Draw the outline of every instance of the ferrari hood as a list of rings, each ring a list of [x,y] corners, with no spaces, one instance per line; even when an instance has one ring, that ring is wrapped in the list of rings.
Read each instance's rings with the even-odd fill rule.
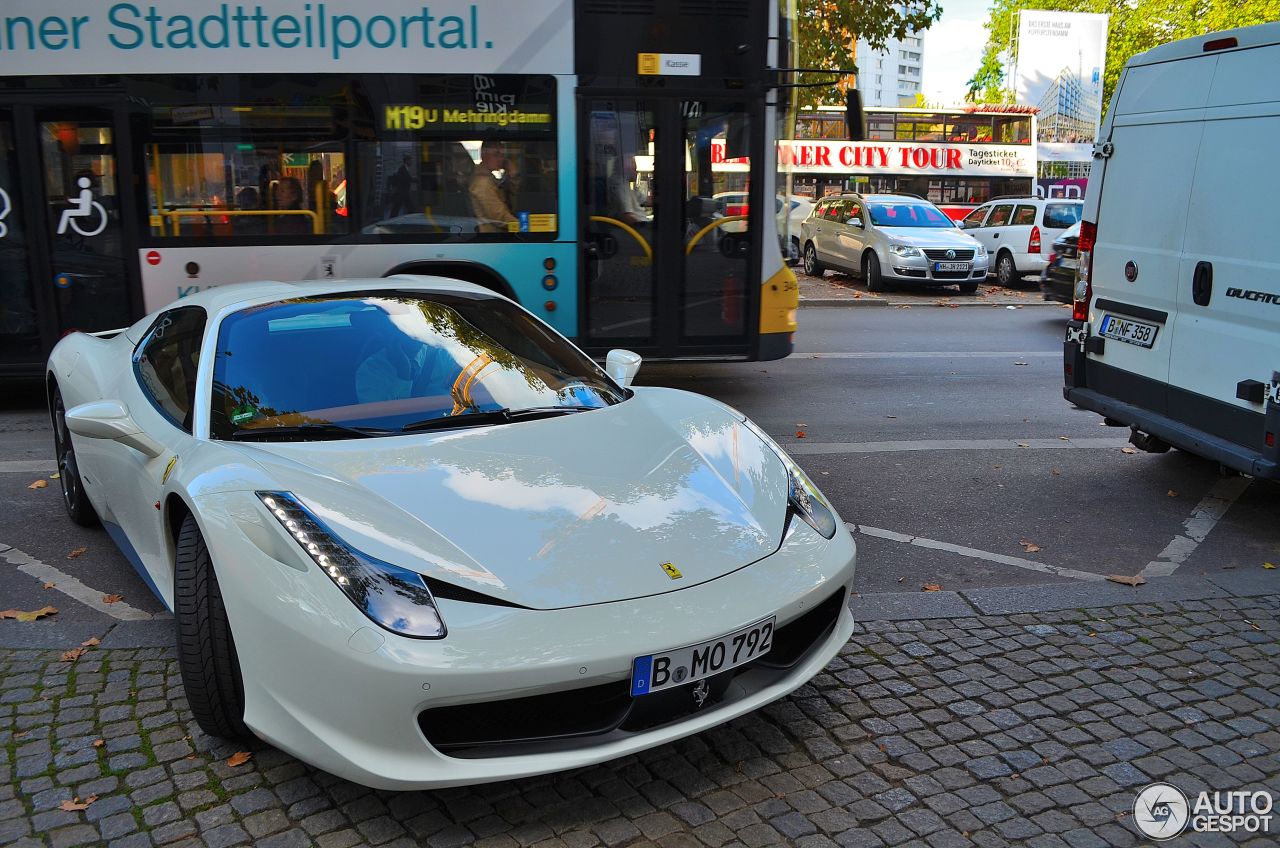
[[[727,408],[697,395],[648,387],[623,403],[599,410],[480,428],[373,439],[296,443],[241,443],[284,487],[292,491],[348,543],[372,555],[463,587],[525,606],[544,609],[602,603],[679,590],[730,573],[774,552],[781,541],[786,519],[787,473],[777,455]]]

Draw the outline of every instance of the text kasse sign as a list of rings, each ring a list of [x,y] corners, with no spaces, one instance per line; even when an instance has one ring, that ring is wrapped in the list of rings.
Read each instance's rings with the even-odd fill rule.
[[[1036,177],[1035,147],[1031,145],[906,142],[865,142],[810,140],[778,141],[778,166],[790,165],[797,172],[835,174],[864,173]],[[717,171],[748,171],[748,159],[726,159],[724,140],[715,139],[712,146],[712,166]]]

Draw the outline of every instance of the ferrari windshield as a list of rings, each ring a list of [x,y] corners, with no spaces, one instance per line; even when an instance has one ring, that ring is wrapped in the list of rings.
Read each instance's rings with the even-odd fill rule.
[[[602,407],[624,401],[625,393],[588,357],[511,302],[487,295],[388,291],[297,298],[251,307],[225,317],[219,329],[214,368],[210,427],[212,438],[309,440],[377,436],[486,423],[508,423],[543,414],[552,415]]]
[[[898,203],[870,202],[868,208],[872,222],[880,227],[941,228],[954,228],[954,222],[932,204],[922,203]]]

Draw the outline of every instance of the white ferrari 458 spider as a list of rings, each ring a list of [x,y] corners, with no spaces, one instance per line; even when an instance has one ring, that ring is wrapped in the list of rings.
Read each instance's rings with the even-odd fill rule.
[[[699,732],[784,696],[816,675],[852,635],[848,599],[855,568],[855,544],[829,504],[781,448],[740,413],[706,397],[675,390],[629,386],[641,359],[625,350],[611,353],[604,369],[520,305],[479,287],[446,279],[407,276],[365,281],[237,284],[190,296],[110,337],[71,334],[50,355],[47,380],[64,499],[73,521],[101,524],[176,617],[178,655],[187,698],[202,729],[228,739],[258,737],[334,774],[377,788],[414,789],[514,778],[600,762]]]

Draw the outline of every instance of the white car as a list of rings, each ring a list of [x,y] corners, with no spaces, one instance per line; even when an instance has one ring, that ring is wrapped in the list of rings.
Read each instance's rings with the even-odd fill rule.
[[[978,207],[964,217],[959,224],[965,232],[981,242],[994,258],[992,269],[1000,286],[1014,285],[1026,274],[1039,274],[1047,267],[1053,244],[1067,229],[1081,220],[1083,201],[1055,198],[1024,197],[1020,198],[1000,198]]]
[[[377,789],[421,789],[513,778],[602,762],[696,733],[781,698],[816,675],[852,635],[848,599],[855,568],[854,541],[829,504],[783,450],[741,414],[709,398],[672,389],[629,387],[640,357],[614,350],[603,370],[554,330],[511,301],[471,284],[438,278],[402,276],[369,281],[247,283],[210,289],[174,303],[110,338],[68,335],[53,350],[46,375],[67,512],[78,524],[100,521],[176,617],[178,656],[187,697],[202,729],[233,740],[257,736],[317,767]]]
[[[957,228],[955,223],[930,202],[911,195],[863,195],[850,193],[823,198],[800,228],[805,274],[821,277],[829,267],[860,275],[871,292],[883,291],[889,285],[924,287],[957,285],[961,293],[974,293],[988,272],[988,254],[981,244]]]

